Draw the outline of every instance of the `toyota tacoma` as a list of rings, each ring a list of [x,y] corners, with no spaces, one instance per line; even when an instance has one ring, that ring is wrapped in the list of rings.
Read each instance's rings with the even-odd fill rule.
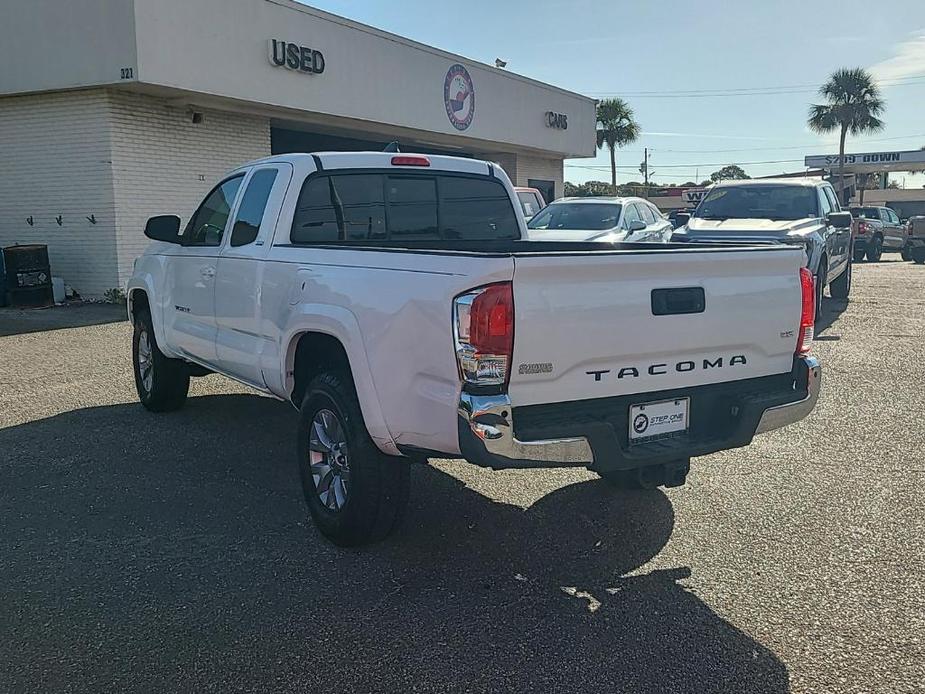
[[[323,153],[277,156],[245,165],[221,179],[184,226],[174,214],[150,218],[144,231],[153,242],[137,261],[127,287],[135,381],[141,404],[156,413],[181,408],[191,379],[215,371],[298,408],[297,457],[305,499],[319,530],[337,544],[356,545],[382,538],[397,524],[409,495],[409,461],[459,457],[489,468],[585,467],[621,488],[682,485],[692,457],[749,444],[754,436],[802,419],[813,409],[820,388],[821,366],[809,353],[813,332],[813,285],[802,247],[789,245],[536,242],[528,240],[516,193],[500,166],[472,159],[397,153]]]

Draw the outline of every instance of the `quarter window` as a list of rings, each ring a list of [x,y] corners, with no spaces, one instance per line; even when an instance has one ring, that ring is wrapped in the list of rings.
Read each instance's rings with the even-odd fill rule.
[[[250,179],[237,214],[231,237],[230,245],[234,247],[246,245],[254,242],[257,238],[268,200],[277,176],[277,169],[262,169],[255,172]]]
[[[235,197],[243,179],[243,173],[225,181],[218,185],[206,198],[191,218],[184,232],[184,245],[201,246],[219,246],[226,226]]]
[[[637,204],[638,211],[641,216],[643,220],[647,225],[651,225],[655,223],[656,219],[648,205],[644,204]]]

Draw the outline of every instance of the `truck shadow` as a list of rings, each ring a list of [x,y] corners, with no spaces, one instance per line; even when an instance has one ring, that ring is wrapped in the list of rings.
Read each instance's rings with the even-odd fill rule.
[[[822,305],[822,309],[820,317],[815,326],[815,339],[821,341],[839,341],[841,336],[828,334],[827,333],[833,326],[847,309],[849,305],[849,300],[843,300],[830,297],[826,297]]]
[[[74,303],[64,305],[38,309],[32,308],[14,308],[10,307],[0,308],[0,337],[62,329],[83,327],[127,321],[126,306],[108,304]]]
[[[8,543],[0,562],[0,617],[9,647],[0,650],[0,679],[7,690],[184,691],[205,690],[300,691],[478,691],[787,692],[789,672],[772,652],[719,616],[688,587],[689,567],[644,568],[668,542],[674,527],[674,509],[664,493],[619,494],[598,480],[565,484],[527,508],[495,502],[434,467],[413,468],[412,503],[403,529],[384,543],[360,550],[340,550],[321,539],[306,515],[293,458],[294,412],[285,405],[253,395],[194,397],[181,412],[157,416],[132,403],[84,409],[0,430],[0,523]],[[525,484],[522,476],[488,472],[499,487]]]

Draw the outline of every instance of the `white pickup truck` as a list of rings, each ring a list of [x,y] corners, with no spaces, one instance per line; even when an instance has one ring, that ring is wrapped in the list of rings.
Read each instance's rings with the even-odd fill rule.
[[[749,444],[753,436],[804,418],[814,407],[819,391],[821,367],[808,353],[813,331],[813,285],[801,247],[736,244],[626,244],[529,241],[512,183],[498,165],[473,159],[389,153],[323,153],[277,156],[248,164],[230,173],[211,191],[181,232],[178,216],[150,218],[144,233],[155,241],[138,260],[127,286],[128,310],[134,326],[133,359],[138,397],[150,411],[174,410],[185,402],[190,377],[217,372],[299,407],[298,462],[307,505],[320,531],[338,544],[359,544],[384,537],[397,523],[408,497],[408,462],[433,457],[461,457],[488,468],[584,466],[622,488],[683,485],[691,457]]]

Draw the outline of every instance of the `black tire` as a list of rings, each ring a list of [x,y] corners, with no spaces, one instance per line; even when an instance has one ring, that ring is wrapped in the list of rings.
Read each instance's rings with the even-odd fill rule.
[[[908,261],[912,260],[911,247],[907,245],[904,245],[901,251],[901,259],[904,261]]]
[[[883,239],[879,236],[875,236],[870,239],[867,246],[866,255],[868,262],[879,262],[881,258],[883,250]]]
[[[826,258],[822,258],[815,279],[815,321],[819,321],[821,316],[825,287],[825,279],[828,271]]]
[[[864,261],[866,254],[866,248],[862,248],[860,249],[856,249],[853,254],[853,258],[854,262],[860,263],[860,262]]]
[[[911,254],[912,260],[917,264],[925,264],[925,248],[920,247],[912,249]]]
[[[399,525],[407,505],[410,481],[410,465],[407,459],[382,454],[367,432],[353,384],[348,375],[338,372],[327,372],[319,375],[310,383],[300,409],[297,453],[303,493],[311,515],[319,531],[338,546],[356,546],[382,540]],[[316,444],[314,470],[312,459],[312,439],[316,417],[324,418],[323,411],[333,415],[344,443],[322,450]],[[335,494],[339,487],[343,495]]]
[[[830,284],[830,294],[834,299],[845,300],[849,298],[852,282],[852,264],[849,262],[842,274]]]
[[[149,410],[155,412],[164,412],[176,410],[183,406],[187,397],[190,376],[184,361],[166,357],[157,345],[150,313],[143,309],[135,316],[133,340],[133,366],[136,390],[142,404]],[[140,360],[140,354],[145,355],[146,359]]]

